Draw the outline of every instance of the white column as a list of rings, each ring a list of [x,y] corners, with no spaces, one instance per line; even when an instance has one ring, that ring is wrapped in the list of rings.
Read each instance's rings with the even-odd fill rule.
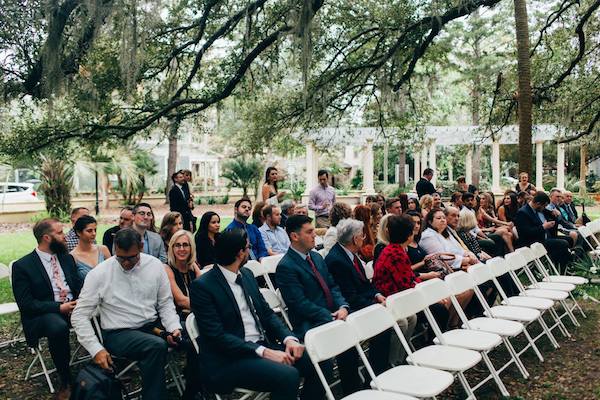
[[[375,194],[374,185],[374,169],[373,146],[373,140],[368,138],[364,147],[363,164],[363,194],[366,195]]]
[[[502,191],[500,187],[500,145],[498,141],[494,141],[492,144],[492,153],[491,157],[492,171],[492,192],[496,193],[500,193]]]
[[[204,192],[207,192],[208,190],[209,169],[209,166],[207,161],[204,161],[202,165],[203,165],[203,177],[204,175],[203,184],[203,188]]]
[[[564,189],[565,179],[565,143],[558,143],[557,148],[557,187],[560,189]]]
[[[448,168],[448,180],[449,182],[453,182],[454,181],[453,168],[453,164],[451,163],[449,163]]]
[[[467,185],[472,183],[472,176],[473,168],[472,164],[473,158],[473,149],[472,145],[469,145],[466,156],[465,163],[465,177]]]
[[[214,180],[213,185],[216,190],[219,186],[219,162],[217,159],[214,163],[213,171],[214,175]]]
[[[304,195],[308,196],[310,191],[314,185],[314,181],[317,170],[314,170],[315,162],[314,160],[315,156],[315,147],[313,143],[309,141],[306,145],[306,155],[305,159],[306,163],[305,186],[305,190]]]
[[[416,149],[414,149],[413,157],[414,165],[414,171],[413,176],[415,184],[419,179],[420,177],[421,168],[420,163],[420,152]]]
[[[419,174],[419,178],[421,177],[422,173],[428,166],[427,148],[425,144],[424,146],[421,150],[421,170]]]
[[[383,167],[384,171],[383,172],[383,176],[384,184],[387,185],[389,181],[388,173],[389,165],[389,146],[387,140],[386,140],[384,144],[384,160]]]
[[[543,141],[535,141],[536,157],[536,181],[535,185],[538,190],[543,190]]]
[[[433,169],[434,170],[434,174],[431,182],[435,187],[437,180],[438,172],[436,169],[436,142],[434,138],[430,145],[429,152],[429,167]]]

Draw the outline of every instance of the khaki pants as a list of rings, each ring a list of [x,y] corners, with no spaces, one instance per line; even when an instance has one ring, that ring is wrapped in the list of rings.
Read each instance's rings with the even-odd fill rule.
[[[330,221],[328,216],[317,216],[316,219],[316,228],[329,228],[330,226]]]

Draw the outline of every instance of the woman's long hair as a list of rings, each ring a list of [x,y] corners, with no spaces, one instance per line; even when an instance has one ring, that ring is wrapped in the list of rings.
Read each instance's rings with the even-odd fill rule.
[[[354,212],[354,218],[358,220],[363,222],[364,226],[363,227],[363,231],[365,238],[364,245],[373,245],[374,243],[372,232],[370,227],[371,215],[371,211],[370,207],[363,205],[359,205],[354,208],[353,214]]]
[[[171,238],[171,232],[173,227],[175,226],[176,220],[179,217],[183,221],[181,213],[175,211],[173,212],[169,212],[165,214],[162,220],[161,225],[159,230],[159,234],[163,239],[164,242],[168,244]]]
[[[270,184],[269,178],[271,171],[275,170],[276,172],[278,168],[271,166],[267,168],[265,174],[265,182],[266,184]],[[278,191],[277,182],[276,180],[273,184],[276,193]]]
[[[190,246],[190,254],[186,262],[188,270],[192,270],[195,262],[196,262],[196,250],[194,238],[190,232],[182,229],[174,233],[169,242],[168,245],[167,257],[169,265],[175,267],[176,264],[174,252],[174,245],[177,240],[182,236],[187,236]]]
[[[219,222],[220,220],[220,216],[215,212],[211,211],[207,211],[201,217],[198,230],[196,234],[204,238],[208,238],[208,227],[211,220],[213,216],[215,216],[219,217]]]

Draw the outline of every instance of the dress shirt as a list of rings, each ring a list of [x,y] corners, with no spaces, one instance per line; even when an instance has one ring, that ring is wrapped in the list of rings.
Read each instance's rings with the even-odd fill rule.
[[[268,256],[268,252],[267,251],[261,234],[259,230],[255,225],[243,223],[234,219],[226,228],[226,230],[237,229],[244,229],[247,233],[251,248],[250,249],[251,260],[252,259],[259,261],[262,258]]]
[[[432,254],[444,252],[454,254],[456,259],[449,261],[454,269],[459,269],[461,266],[463,257],[466,251],[462,247],[455,238],[451,235],[447,238],[431,228],[427,228],[423,233],[418,245],[423,248],[427,254]]]
[[[184,199],[187,201],[188,199],[182,185],[180,185],[176,183],[175,186],[179,188],[182,194]]]
[[[264,243],[267,249],[270,249],[274,252],[280,254],[286,253],[290,245],[290,241],[288,236],[285,230],[279,226],[272,228],[265,222],[259,229]]]
[[[70,252],[77,246],[79,242],[79,238],[73,228],[71,228],[65,236],[65,238],[67,245],[68,252]]]
[[[323,258],[325,258],[331,249],[337,242],[337,228],[334,226],[330,226],[327,230],[324,236],[323,241],[323,250],[322,254]]]
[[[46,253],[36,248],[35,250],[40,259],[45,270],[48,275],[52,288],[54,296],[54,301],[63,303],[60,299],[60,290],[57,285],[54,279],[53,274],[51,262],[51,257],[55,256],[57,265],[59,266],[60,278],[63,282],[63,286],[67,292],[66,298],[68,302],[73,299],[73,295],[69,286],[67,282],[63,271],[59,261],[55,254]]]
[[[547,220],[543,213],[544,212],[542,212],[535,210],[533,211],[535,212],[542,223],[543,225],[546,221],[547,223]],[[545,237],[546,239],[549,238],[550,234],[549,236],[548,230],[545,229]]]
[[[80,344],[94,357],[103,348],[95,334],[90,321],[97,308],[102,329],[106,330],[127,329],[137,329],[160,318],[162,324],[169,333],[181,328],[180,319],[176,312],[169,281],[163,265],[159,259],[141,252],[139,261],[131,270],[125,271],[115,257],[111,257],[96,266],[87,275],[75,309],[71,318],[72,324],[75,329]]]
[[[308,208],[314,211],[316,216],[328,216],[330,208],[335,202],[336,197],[335,194],[335,190],[332,186],[328,186],[325,188],[319,184],[310,191],[309,195],[309,199]],[[329,206],[325,208],[324,203],[328,202]]]

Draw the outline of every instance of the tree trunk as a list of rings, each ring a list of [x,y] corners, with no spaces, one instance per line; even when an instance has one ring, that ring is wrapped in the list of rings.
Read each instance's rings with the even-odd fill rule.
[[[579,194],[584,196],[587,192],[586,184],[587,168],[587,159],[588,147],[587,143],[582,143],[580,147],[580,171]]]
[[[472,94],[472,123],[475,127],[480,125],[480,111],[482,86],[481,81],[481,76],[480,71],[476,68],[474,68]],[[471,184],[479,188],[479,184],[481,173],[481,164],[482,146],[475,143],[473,153],[471,177]],[[481,50],[480,46],[481,38],[476,36],[474,43],[474,50],[475,62],[481,58]],[[474,14],[474,18],[479,18],[479,10],[476,10]]]
[[[516,33],[518,61],[518,105],[519,127],[519,172],[526,172],[532,177],[532,101],[531,74],[530,48],[528,24],[527,7],[526,0],[514,0]]]
[[[102,209],[106,210],[110,208],[110,182],[106,173],[103,169],[100,169],[99,174],[100,190]]]
[[[169,199],[168,194],[173,184],[171,177],[175,171],[177,162],[178,152],[178,131],[180,124],[181,120],[178,118],[171,118],[169,120],[168,152],[167,169],[165,191],[165,204],[169,204]]]
[[[473,158],[472,163],[472,173],[471,182],[473,186],[479,187],[482,167],[481,167],[482,145],[479,144],[474,146]]]
[[[383,177],[384,185],[387,185],[389,181],[388,177],[389,161],[389,146],[387,140],[384,144],[384,152],[383,173]]]
[[[406,156],[406,151],[404,147],[401,147],[399,151],[398,161],[399,167],[398,186],[401,188],[406,186],[405,174]]]

